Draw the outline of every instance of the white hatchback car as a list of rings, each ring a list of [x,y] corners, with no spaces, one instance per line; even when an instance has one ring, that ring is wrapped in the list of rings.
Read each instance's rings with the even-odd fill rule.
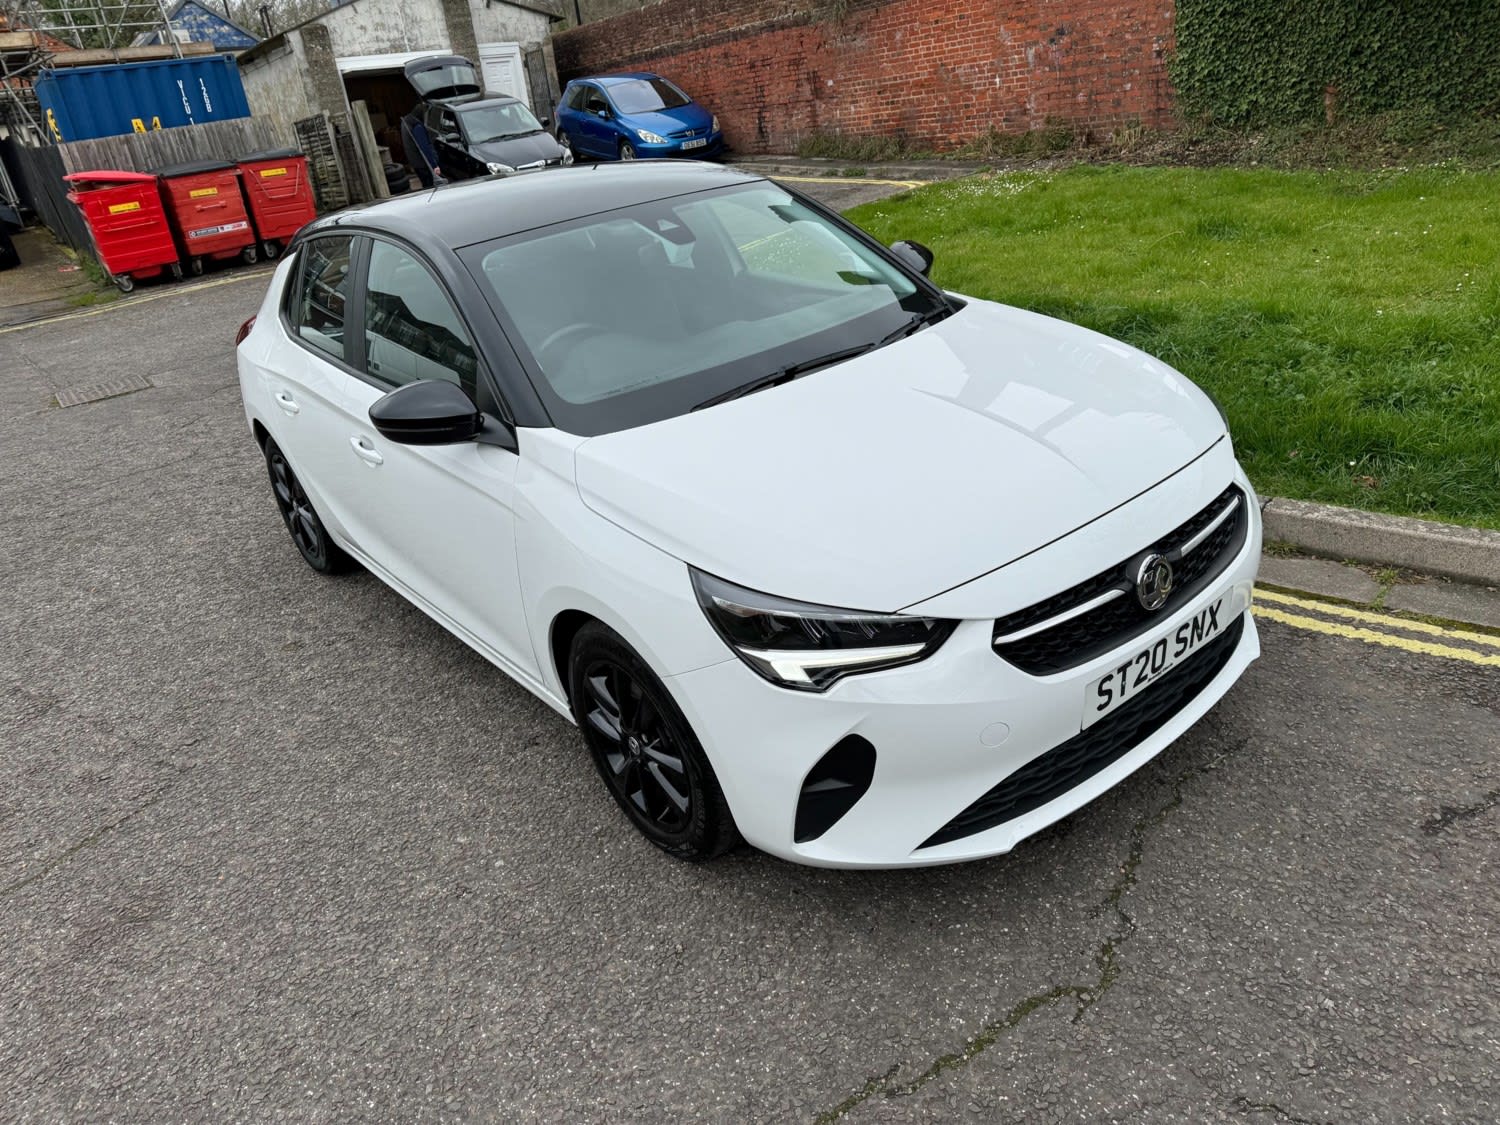
[[[332,573],[354,559],[579,726],[608,790],[644,836],[679,858],[712,858],[739,838],[790,861],[841,867],[937,864],[1001,853],[1119,782],[1179,736],[1231,687],[1260,649],[1249,607],[1261,542],[1258,507],[1215,404],[1181,375],[1125,344],[1039,315],[946,293],[926,279],[932,256],[913,242],[886,248],[796,191],[741,172],[696,164],[601,165],[462,184],[324,218],[302,232],[237,346],[244,406],[292,540],[313,568]]]

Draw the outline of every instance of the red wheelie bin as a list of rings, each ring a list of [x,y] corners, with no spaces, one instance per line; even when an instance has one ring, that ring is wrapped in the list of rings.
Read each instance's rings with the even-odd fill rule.
[[[122,170],[92,170],[68,174],[64,178],[73,188],[66,197],[82,210],[103,266],[122,292],[131,292],[137,280],[155,277],[168,268],[176,278],[183,276],[178,250],[164,210],[155,175]]]
[[[274,258],[302,226],[316,218],[316,207],[306,157],[296,149],[278,149],[258,152],[241,157],[238,162],[242,184],[262,253],[268,258]]]
[[[240,189],[240,172],[232,162],[219,160],[203,160],[155,169],[162,195],[193,274],[201,274],[206,259],[225,260],[238,256],[249,265],[258,260],[256,240]]]

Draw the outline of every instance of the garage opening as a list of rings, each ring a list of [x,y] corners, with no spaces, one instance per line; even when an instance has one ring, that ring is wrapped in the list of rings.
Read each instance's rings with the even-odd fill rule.
[[[366,103],[376,141],[383,163],[401,165],[409,174],[414,174],[417,154],[407,152],[402,138],[401,119],[415,107],[419,100],[414,89],[406,82],[401,69],[344,75],[345,88],[350,104],[359,99]]]
[[[402,138],[401,119],[417,105],[419,97],[402,72],[407,63],[423,57],[451,53],[443,50],[349,57],[336,60],[349,101],[363,100],[366,104],[383,163],[399,165],[410,176],[415,175],[417,152],[408,152]],[[478,66],[486,93],[508,94],[531,105],[520,45],[513,43],[480,44]],[[387,175],[393,191],[398,190]]]

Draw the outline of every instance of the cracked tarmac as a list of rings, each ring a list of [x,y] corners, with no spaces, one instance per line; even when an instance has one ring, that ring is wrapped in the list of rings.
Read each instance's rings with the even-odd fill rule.
[[[331,582],[306,570],[285,538],[239,410],[229,341],[261,293],[252,281],[0,337],[0,483],[6,580],[0,592],[0,1039],[0,1120],[568,1120],[1385,1122],[1399,1120],[1493,1121],[1500,1095],[1500,672],[1261,623],[1265,655],[1211,716],[1126,783],[1004,858],[950,869],[845,873],[796,868],[745,850],[703,869],[669,862],[633,835],[601,789],[570,727],[365,574]],[[65,410],[48,405],[55,392],[99,378],[149,375],[154,389]]]

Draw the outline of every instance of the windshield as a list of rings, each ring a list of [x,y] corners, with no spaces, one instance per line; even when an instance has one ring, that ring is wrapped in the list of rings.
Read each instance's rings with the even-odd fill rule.
[[[682,414],[744,384],[840,351],[874,345],[918,315],[949,307],[941,293],[914,280],[848,229],[769,183],[755,183],[623,208],[470,248],[463,252],[528,367],[556,425],[575,434],[601,434]]]
[[[459,115],[466,135],[470,143],[478,143],[542,131],[542,127],[529,109],[519,102],[511,102],[480,106],[462,110]]]
[[[620,112],[627,115],[676,108],[690,104],[691,99],[673,84],[661,78],[635,80],[610,85],[607,92]]]

